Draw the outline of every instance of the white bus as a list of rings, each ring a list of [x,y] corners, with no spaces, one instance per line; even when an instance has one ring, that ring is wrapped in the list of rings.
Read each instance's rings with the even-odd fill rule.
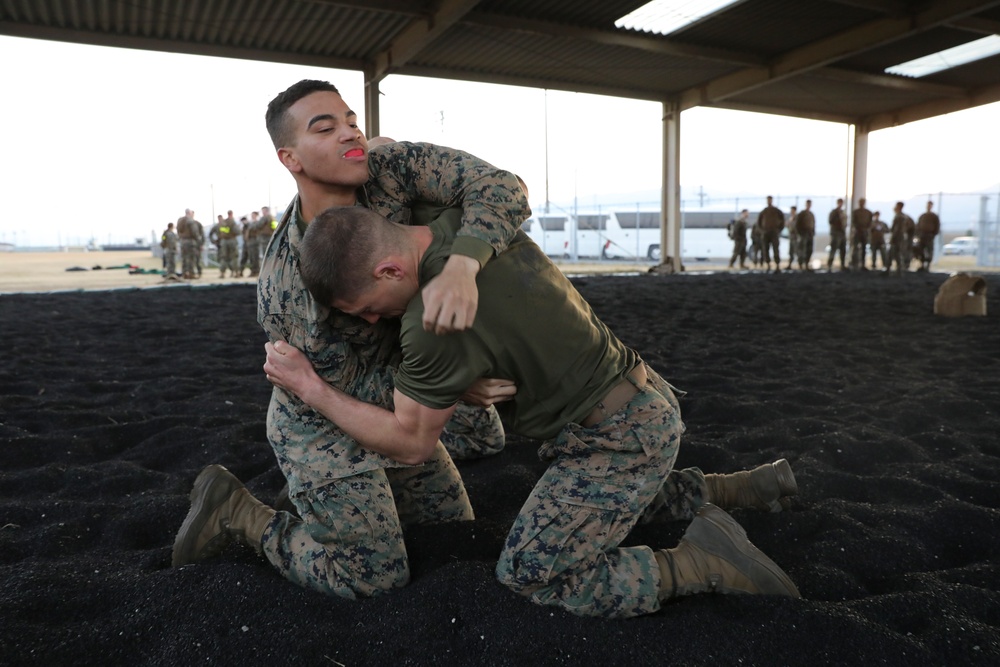
[[[575,219],[568,214],[538,215],[525,222],[523,228],[548,256],[563,258],[589,258],[660,261],[660,211],[637,211],[615,210],[608,212],[578,214]],[[732,242],[728,237],[727,226],[734,216],[731,212],[682,211],[682,258],[694,260],[720,258],[728,258],[732,251]]]

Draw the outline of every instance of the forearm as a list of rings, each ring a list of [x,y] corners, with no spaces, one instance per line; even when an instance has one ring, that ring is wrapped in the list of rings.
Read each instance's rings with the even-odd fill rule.
[[[426,429],[419,428],[419,424],[403,424],[394,412],[371,404],[362,402],[327,384],[317,377],[300,397],[304,402],[336,425],[365,448],[404,464],[419,464],[427,460],[435,448],[440,431],[433,433]]]
[[[455,245],[454,253],[473,257],[482,264],[493,254],[506,248],[523,222],[531,213],[524,191],[514,174],[497,168],[465,152],[430,144],[398,142],[372,155],[376,181],[371,192],[373,206],[392,218],[392,210],[420,200],[450,206],[460,206],[463,210],[463,226]]]

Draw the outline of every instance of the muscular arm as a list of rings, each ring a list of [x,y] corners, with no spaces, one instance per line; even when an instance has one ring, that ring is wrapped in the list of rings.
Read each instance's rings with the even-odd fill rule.
[[[394,410],[388,410],[353,398],[324,382],[316,373],[306,357],[297,349],[281,341],[265,344],[267,359],[264,368],[268,380],[277,386],[295,394],[306,404],[340,427],[344,432],[364,447],[404,464],[419,464],[427,460],[433,452],[443,428],[454,412],[455,405],[441,410],[424,406],[396,390],[394,394]]]
[[[405,221],[405,209],[417,201],[461,207],[463,211],[463,225],[452,248],[452,255],[441,274],[427,284],[423,292],[425,307],[424,328],[439,333],[461,331],[471,326],[478,304],[478,291],[475,285],[475,277],[479,269],[497,253],[504,250],[531,212],[523,189],[514,174],[497,168],[467,153],[431,144],[398,142],[377,148],[370,153],[370,167],[373,177],[368,186],[369,205],[393,221]]]

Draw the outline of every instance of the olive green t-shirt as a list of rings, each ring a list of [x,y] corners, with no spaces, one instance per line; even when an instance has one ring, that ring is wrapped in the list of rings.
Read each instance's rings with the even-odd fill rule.
[[[441,409],[454,405],[473,382],[482,377],[510,379],[518,385],[515,399],[496,406],[513,432],[540,440],[555,436],[566,423],[581,421],[616,383],[620,382],[639,362],[637,353],[623,345],[596,315],[574,286],[523,231],[519,231],[506,251],[489,261],[476,276],[480,302],[472,329],[459,333],[439,336],[423,330],[422,317],[424,308],[421,296],[413,298],[401,320],[402,361],[395,379],[395,388],[426,407]],[[418,206],[412,213],[423,223],[429,221],[434,237],[420,264],[420,286],[439,274],[450,254],[451,245],[461,222],[461,210]]]

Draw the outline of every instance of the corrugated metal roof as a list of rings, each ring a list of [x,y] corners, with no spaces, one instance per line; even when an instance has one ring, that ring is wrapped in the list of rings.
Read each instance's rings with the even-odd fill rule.
[[[329,0],[4,0],[0,5],[0,34],[108,45],[360,69],[379,79],[390,73],[421,74],[662,100],[686,108],[700,104],[752,109],[879,126],[1000,100],[1000,69],[995,58],[936,74],[924,81],[884,75],[886,67],[1000,31],[1000,0],[744,0],[669,37],[614,28],[614,21],[644,3],[640,0]]]

